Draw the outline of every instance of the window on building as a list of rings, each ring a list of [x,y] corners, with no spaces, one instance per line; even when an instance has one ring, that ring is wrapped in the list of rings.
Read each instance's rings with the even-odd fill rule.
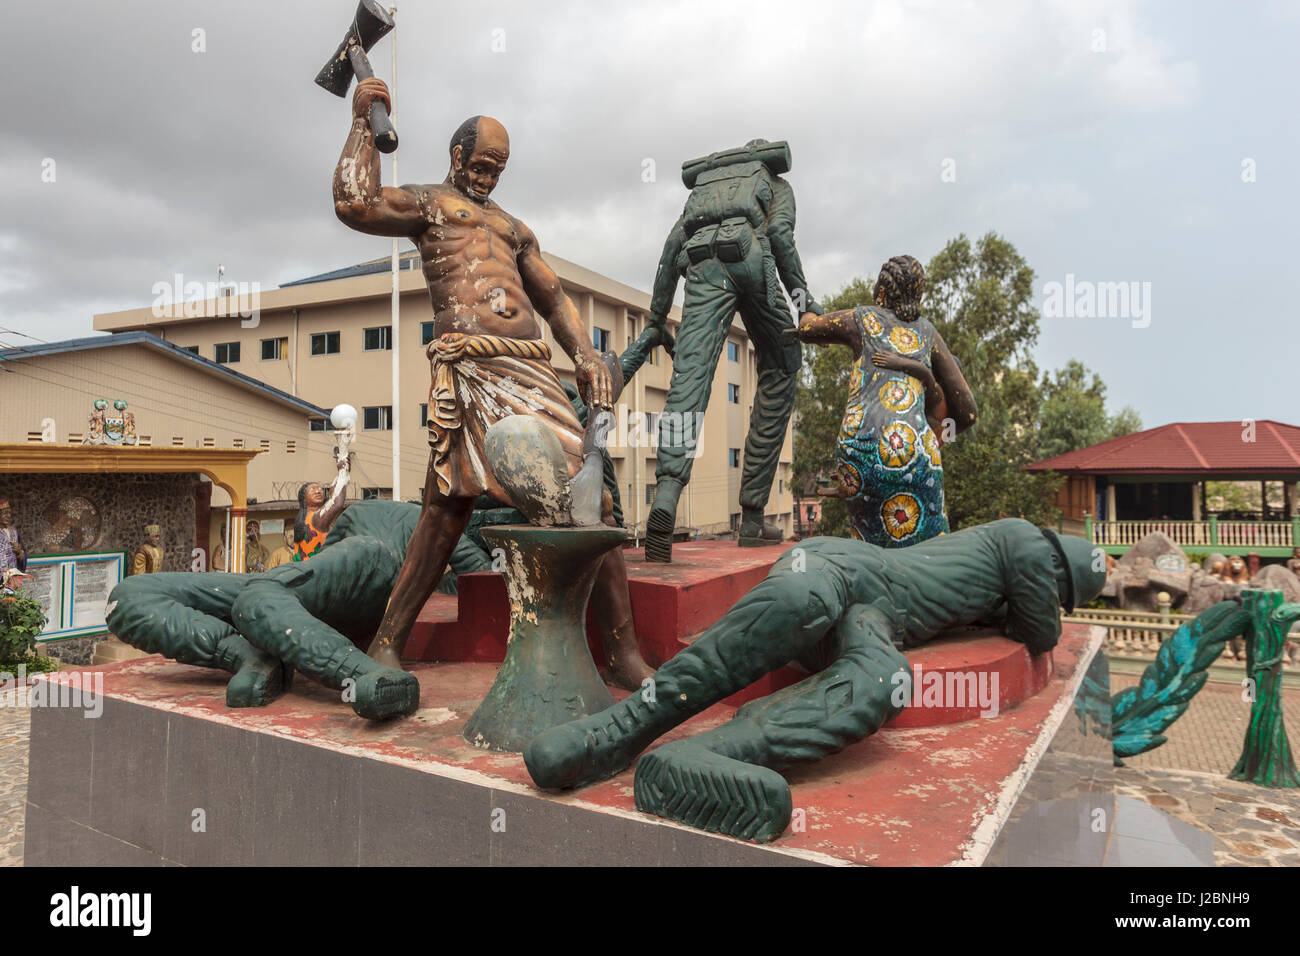
[[[728,402],[732,404],[740,404],[740,386],[737,384],[728,383]]]
[[[428,421],[428,403],[422,403],[419,405],[420,417],[420,427],[427,427]]]
[[[392,406],[368,406],[363,408],[363,430],[392,430]]]
[[[597,327],[593,327],[593,345],[598,352],[603,352],[609,349],[610,335],[610,331]]]
[[[727,344],[727,357],[730,362],[739,362],[740,356],[740,351],[739,344],[730,340]]]
[[[391,331],[391,326],[380,327],[364,329],[364,350],[368,351],[381,350],[391,350],[392,346]]]
[[[735,468],[740,467],[741,457],[741,450],[738,448],[729,449],[729,461],[730,467]]]
[[[200,351],[200,347],[196,345],[190,346],[183,347],[185,351],[189,352],[195,355],[198,355]]]
[[[329,421],[325,419],[311,419],[309,425],[309,430],[314,432],[319,431],[321,432],[329,430]]]
[[[645,504],[648,506],[653,505],[656,489],[656,484],[652,483],[647,483],[645,487]]]
[[[315,333],[311,335],[310,344],[310,349],[313,356],[319,355],[336,354],[340,352],[340,332],[333,332]]]
[[[362,487],[362,500],[392,500],[392,487]]]
[[[240,342],[231,342],[229,343],[218,343],[215,347],[215,361],[219,364],[232,364],[240,362]]]
[[[279,360],[288,360],[288,337],[281,338],[270,338],[261,340],[261,357],[262,361]]]

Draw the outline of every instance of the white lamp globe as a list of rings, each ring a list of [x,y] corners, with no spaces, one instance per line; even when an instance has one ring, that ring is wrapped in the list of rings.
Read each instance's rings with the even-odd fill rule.
[[[330,422],[337,430],[348,430],[354,427],[357,421],[357,410],[349,404],[341,404],[334,407],[330,414]]]

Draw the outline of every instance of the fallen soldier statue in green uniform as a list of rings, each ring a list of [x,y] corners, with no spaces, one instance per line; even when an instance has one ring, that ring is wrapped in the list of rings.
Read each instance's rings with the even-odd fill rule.
[[[920,645],[948,627],[998,619],[1006,636],[1039,653],[1053,649],[1061,633],[1060,614],[1095,598],[1105,582],[1104,556],[1085,540],[1041,529],[1014,517],[944,535],[898,551],[840,538],[812,538],[784,554],[768,575],[698,639],[659,668],[651,684],[604,711],[547,731],[533,740],[523,754],[534,783],[545,788],[578,788],[620,773],[661,735],[776,669],[796,660],[817,673],[797,684],[743,706],[722,728],[652,750],[637,764],[634,785],[636,808],[704,829],[758,841],[773,841],[787,827],[792,808],[789,786],[776,770],[825,757],[877,731],[911,696],[911,670],[898,647]]]
[[[419,683],[413,675],[375,662],[356,644],[372,634],[382,615],[419,515],[419,505],[376,501],[355,503],[341,514],[321,551],[307,563],[288,563],[258,574],[206,573],[164,573],[126,578],[110,595],[107,628],[127,644],[183,663],[226,670],[233,675],[227,687],[227,705],[234,707],[264,706],[288,687],[294,669],[332,689],[350,689],[354,711],[373,720],[412,712],[418,707]],[[467,538],[459,556],[462,570],[475,569]]]
[[[418,709],[419,685],[415,676],[372,659],[361,649],[374,633],[382,618],[420,514],[419,504],[366,500],[343,509],[319,552],[308,562],[285,564],[257,574],[204,573],[159,573],[126,578],[110,594],[107,628],[126,644],[188,664],[225,670],[233,675],[227,687],[227,704],[232,707],[265,706],[288,688],[294,669],[332,689],[345,690],[355,712],[371,720],[409,714]],[[477,530],[490,525],[523,523],[520,512],[481,496],[449,559],[449,569],[456,574],[490,569],[491,563]],[[661,329],[651,326],[619,356],[623,380],[630,380],[661,341]],[[622,514],[613,464],[602,447],[604,486],[611,496],[615,523],[622,526]],[[585,426],[587,409],[573,388],[569,397]],[[604,630],[606,663],[613,669],[615,649]]]

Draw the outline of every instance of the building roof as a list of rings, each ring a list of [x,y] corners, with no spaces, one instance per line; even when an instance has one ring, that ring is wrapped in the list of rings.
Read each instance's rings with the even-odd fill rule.
[[[391,296],[390,257],[384,257],[287,282],[275,289],[257,290],[256,308],[263,317],[295,310],[384,298]],[[147,331],[152,328],[171,329],[224,316],[229,306],[216,298],[187,303],[161,318],[151,306],[93,315],[93,329],[106,332]],[[557,274],[566,292],[586,292],[642,312],[648,312],[651,298],[649,293],[604,276],[547,252],[543,252],[543,258]],[[427,286],[417,252],[411,251],[401,255],[399,289],[402,295],[418,295],[427,302]],[[669,315],[670,327],[680,321],[680,308],[674,306]],[[734,323],[740,327],[738,315]]]
[[[6,363],[22,361],[46,355],[136,345],[146,347],[177,361],[190,364],[209,374],[224,378],[238,385],[313,418],[328,418],[328,411],[281,390],[189,351],[148,332],[131,331],[108,335],[99,335],[57,342],[9,348],[0,348],[0,372]]]
[[[1193,422],[1173,423],[1109,440],[1031,464],[1026,470],[1100,474],[1193,474],[1279,476],[1285,473],[1300,474],[1300,427],[1269,420],[1259,420],[1252,423],[1235,420],[1222,422]]]
[[[375,274],[391,272],[391,256],[368,261],[280,284],[279,288],[284,288]],[[418,250],[411,250],[399,256],[400,270],[413,270],[418,268],[421,260]]]

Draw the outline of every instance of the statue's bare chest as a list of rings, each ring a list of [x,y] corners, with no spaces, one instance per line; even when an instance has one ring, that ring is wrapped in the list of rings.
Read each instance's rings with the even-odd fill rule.
[[[482,206],[467,200],[454,193],[431,192],[426,194],[424,205],[425,219],[428,224],[426,240],[436,243],[472,241],[476,239],[516,252],[520,243],[520,236],[512,218],[497,208],[490,206]]]

